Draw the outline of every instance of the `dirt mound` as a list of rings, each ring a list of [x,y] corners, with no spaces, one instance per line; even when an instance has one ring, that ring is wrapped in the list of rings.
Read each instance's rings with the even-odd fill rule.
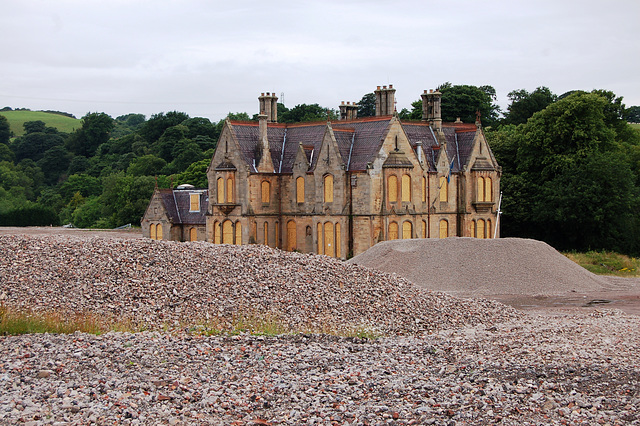
[[[291,330],[328,331],[339,332],[364,327],[386,334],[420,333],[467,325],[499,322],[517,317],[516,311],[491,300],[461,300],[445,294],[426,291],[403,279],[324,256],[291,253],[256,245],[244,246],[215,245],[201,242],[185,243],[132,239],[81,238],[60,236],[0,236],[0,303],[40,310],[55,310],[67,312],[90,312],[104,317],[130,319],[152,329],[197,324],[209,321],[226,324],[243,314],[274,317]]]
[[[449,238],[445,239],[425,239],[397,240],[378,243],[365,252],[351,259],[349,263],[362,265],[382,271],[397,274],[424,288],[465,296],[510,294],[517,295],[555,295],[570,292],[591,292],[610,288],[610,283],[606,278],[595,275],[571,261],[547,244],[536,240],[513,238],[494,239]]]

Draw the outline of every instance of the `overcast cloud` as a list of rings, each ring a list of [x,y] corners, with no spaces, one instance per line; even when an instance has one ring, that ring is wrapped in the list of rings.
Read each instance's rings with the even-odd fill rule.
[[[257,113],[260,92],[284,93],[284,102],[289,108],[301,103],[315,103],[335,109],[341,101],[357,101],[380,85],[394,84],[398,110],[409,107],[423,91],[450,80],[453,84],[493,85],[503,108],[508,104],[508,91],[548,86],[557,95],[573,89],[608,89],[623,97],[626,106],[640,105],[640,4],[637,0],[583,1],[570,0],[512,1],[284,1],[108,0],[3,0],[0,14],[2,71],[0,81],[0,107],[62,110],[80,117],[89,112],[105,112],[114,117],[132,112],[150,114],[175,110],[217,121],[230,112]]]

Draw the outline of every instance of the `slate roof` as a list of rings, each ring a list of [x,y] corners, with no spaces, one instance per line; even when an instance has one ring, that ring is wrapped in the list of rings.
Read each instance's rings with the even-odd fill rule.
[[[348,171],[365,171],[368,163],[373,161],[378,153],[388,131],[391,116],[363,117],[361,119],[330,122],[340,154]],[[298,147],[301,143],[311,164],[310,170],[314,169],[317,162],[324,134],[327,128],[327,121],[294,124],[268,123],[267,136],[275,173],[291,173]],[[447,157],[453,161],[453,172],[458,172],[468,162],[477,128],[475,124],[457,123],[444,123],[443,130],[447,143]],[[425,122],[401,122],[414,152],[420,144],[425,154],[429,170],[434,172],[439,144],[435,134],[431,127]],[[257,153],[260,145],[259,136],[259,126],[257,122],[231,121],[231,129],[239,143],[242,157],[255,173]]]
[[[204,225],[206,221],[205,217],[208,204],[208,189],[179,190],[175,189],[159,189],[158,191],[170,221],[174,225],[190,224],[197,225]],[[200,210],[196,212],[190,212],[190,194],[195,192],[200,194]]]

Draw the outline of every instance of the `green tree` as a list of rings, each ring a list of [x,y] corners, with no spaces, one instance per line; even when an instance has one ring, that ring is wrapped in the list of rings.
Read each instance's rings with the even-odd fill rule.
[[[524,124],[535,113],[542,110],[552,103],[556,101],[557,96],[550,91],[548,87],[540,86],[530,93],[523,89],[511,91],[508,96],[511,102],[507,109],[504,119],[501,121],[505,124]]]
[[[418,100],[411,103],[412,107],[411,111],[405,108],[402,109],[399,114],[399,118],[402,120],[422,120],[422,100]]]
[[[151,151],[166,161],[171,162],[178,153],[175,148],[182,142],[183,145],[189,141],[186,135],[189,131],[187,127],[183,125],[178,125],[167,128],[160,138],[151,146]]]
[[[94,226],[102,216],[103,207],[100,201],[99,197],[93,197],[86,200],[75,208],[71,216],[71,219],[74,226],[80,228],[89,228]]]
[[[6,161],[13,162],[15,159],[15,155],[8,145],[4,144],[5,143],[0,143],[0,161]]]
[[[130,164],[127,170],[127,174],[134,176],[153,176],[158,175],[167,164],[165,160],[154,155],[149,154],[139,157],[135,158]]]
[[[8,144],[12,133],[11,134],[10,125],[8,120],[4,115],[0,115],[0,144]]]
[[[322,107],[318,104],[299,104],[282,115],[284,117],[278,117],[278,122],[288,123],[292,123],[316,121],[337,120],[338,116],[337,112],[334,110]]]
[[[129,223],[138,225],[147,207],[155,186],[155,179],[150,176],[141,176],[137,177],[125,175],[122,171],[105,177],[103,181],[104,190],[101,196],[101,203],[103,204],[105,216],[109,218],[113,227],[124,225]]]
[[[38,132],[30,132],[16,139],[13,145],[16,161],[20,161],[23,159],[30,159],[37,161],[41,159],[45,152],[54,147],[64,145],[64,138],[59,133]]]
[[[47,150],[37,164],[44,173],[44,183],[47,185],[55,185],[62,176],[67,170],[73,155],[66,150],[63,145],[59,145]]]
[[[104,113],[88,113],[81,119],[83,120],[82,127],[71,134],[67,141],[67,149],[77,155],[82,155],[86,157],[92,157],[100,145],[108,141],[110,134],[114,127],[114,120],[108,115]]]
[[[191,184],[198,188],[208,188],[207,170],[211,161],[211,158],[205,158],[188,166],[185,171],[174,176],[174,181],[177,185],[184,184]]]
[[[495,89],[491,86],[453,85],[447,81],[437,88],[442,94],[441,114],[444,122],[453,122],[459,118],[466,123],[474,123],[476,119],[476,111],[480,112],[483,125],[488,126],[492,126],[496,124],[500,110],[498,105],[493,102],[497,99]]]
[[[624,112],[624,118],[627,122],[634,123],[640,123],[640,106],[633,106],[626,108]]]
[[[165,113],[154,114],[150,119],[143,123],[138,133],[144,139],[151,144],[157,141],[165,132],[169,128],[180,124],[190,118],[186,113],[175,111]]]
[[[33,121],[28,121],[22,124],[25,131],[25,134],[36,133],[43,133],[46,131],[46,127],[47,127],[45,122],[40,120],[37,120]]]
[[[637,241],[638,220],[633,213],[638,207],[637,170],[628,158],[626,144],[635,144],[638,140],[624,140],[626,133],[616,132],[616,123],[611,123],[610,111],[616,109],[616,102],[595,91],[591,93],[577,92],[553,103],[531,117],[525,124],[502,126],[498,131],[487,134],[494,152],[503,169],[501,186],[504,193],[502,235],[528,237],[544,240],[559,249],[609,249],[635,254],[640,248]]]
[[[83,174],[75,174],[69,176],[66,181],[62,182],[59,186],[59,190],[58,191],[65,203],[69,202],[76,192],[77,193],[84,197],[91,197],[100,195],[102,192],[102,183],[99,178]]]
[[[376,111],[375,106],[376,102],[375,93],[366,93],[358,103],[358,114],[357,112],[358,117],[370,117],[375,116]]]

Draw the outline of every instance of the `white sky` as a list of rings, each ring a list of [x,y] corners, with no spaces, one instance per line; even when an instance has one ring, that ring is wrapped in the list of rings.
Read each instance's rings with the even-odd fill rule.
[[[336,109],[341,101],[357,101],[380,85],[394,84],[398,110],[410,107],[424,89],[434,88],[447,80],[454,84],[491,85],[497,89],[498,103],[506,109],[509,91],[523,88],[531,91],[540,86],[548,86],[557,95],[573,89],[608,89],[623,97],[626,106],[640,105],[640,2],[636,0],[586,0],[412,1],[340,0],[306,1],[246,0],[242,1],[168,0],[4,0],[0,1],[0,107],[62,110],[80,117],[89,112],[104,112],[114,117],[132,112],[150,114],[176,110],[217,121],[230,112],[257,113],[260,92],[284,93],[284,103],[290,108],[301,103],[316,103]]]

